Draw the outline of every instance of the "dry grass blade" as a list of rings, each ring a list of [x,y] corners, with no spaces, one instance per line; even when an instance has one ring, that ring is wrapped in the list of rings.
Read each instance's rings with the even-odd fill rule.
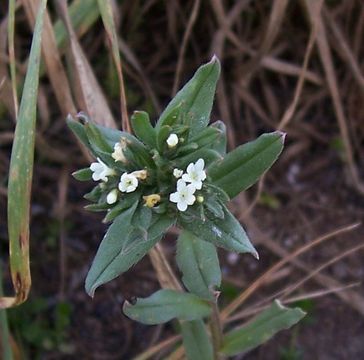
[[[52,24],[48,12],[46,11],[44,22],[44,30],[42,38],[42,52],[47,69],[47,73],[49,78],[58,103],[64,117],[66,117],[68,113],[76,114],[76,109],[73,101],[70,87],[60,56],[56,43],[56,42]],[[38,1],[28,0],[22,0],[25,9],[29,20],[32,25],[34,25]]]
[[[151,358],[155,355],[159,354],[163,351],[174,345],[177,341],[181,340],[181,337],[178,335],[169,338],[151,347],[146,351],[142,353],[133,359],[134,360],[146,360]]]
[[[286,298],[296,290],[302,287],[304,284],[326,268],[343,259],[344,258],[349,256],[364,248],[364,244],[360,244],[334,257],[328,261],[321,265],[316,268],[307,275],[300,280],[289,286],[277,292],[258,302],[254,307],[258,307],[260,309],[265,307],[264,305],[270,302],[275,299],[279,299],[283,302],[285,298]],[[230,322],[246,316],[246,314],[250,310],[244,310],[228,318],[227,322]],[[342,285],[338,288],[342,289]]]
[[[59,11],[60,15],[64,22],[68,32],[70,41],[70,55],[72,66],[72,74],[74,77],[75,92],[78,104],[79,107],[83,108],[96,123],[112,128],[116,128],[116,124],[101,88],[89,63],[79,43],[71,23],[66,2],[61,0],[57,0],[56,4]]]
[[[41,42],[43,26],[43,21],[47,0],[42,0],[39,7],[32,43],[28,68],[25,80],[14,139],[10,165],[8,191],[8,223],[9,243],[10,263],[12,279],[15,290],[15,297],[4,297],[0,298],[0,307],[4,308],[18,305],[26,300],[31,286],[31,278],[29,264],[29,220],[30,216],[29,212],[33,169],[36,115],[38,82],[39,84],[39,68],[41,49]]]
[[[164,255],[163,247],[158,243],[151,249],[149,253],[150,258],[157,275],[159,281],[162,288],[167,288],[171,289],[182,290],[182,288],[167,260]]]
[[[313,9],[313,18],[310,35],[308,43],[306,50],[303,64],[301,73],[299,77],[298,82],[296,86],[293,100],[289,106],[286,110],[277,128],[279,130],[283,130],[291,119],[296,109],[303,87],[306,75],[308,64],[312,51],[315,42],[317,31],[317,26],[323,2],[323,0],[319,0],[314,4]]]
[[[306,276],[302,279],[287,289],[285,289],[284,294],[281,298],[283,299],[285,298],[297,289],[299,288],[305,283],[312,278],[317,274],[326,268],[337,262],[342,259],[354,253],[355,253],[364,248],[364,244],[360,244],[360,245],[353,247],[334,257],[328,261],[318,267],[312,271]]]
[[[122,121],[122,126],[123,130],[127,132],[131,132],[131,128],[128,115],[124,83],[123,76],[121,59],[120,58],[117,35],[115,26],[111,4],[109,0],[98,0],[98,4],[103,22],[105,28],[108,36],[109,41],[111,44],[112,54],[115,64],[117,71],[119,81],[120,91],[120,102]]]
[[[15,6],[16,8],[15,0],[9,0],[8,11],[8,45],[9,53],[10,71],[12,87],[13,98],[15,113],[16,119],[18,115],[18,98],[17,91],[16,70],[15,53],[14,44],[15,22]]]
[[[264,38],[260,47],[256,54],[245,67],[243,74],[246,74],[247,79],[251,78],[254,72],[260,65],[260,63],[265,54],[267,54],[272,46],[274,41],[279,33],[286,10],[288,4],[288,0],[275,0],[273,3],[272,8],[269,19],[267,30],[265,31]]]
[[[125,59],[139,74],[141,81],[142,86],[145,93],[151,100],[158,114],[161,112],[161,107],[156,95],[147,76],[144,71],[142,66],[134,53],[127,43],[121,38],[119,38],[119,48]]]
[[[364,92],[364,78],[362,72],[358,63],[356,60],[354,55],[347,42],[338,25],[325,7],[323,12],[324,18],[329,26],[332,36],[333,34],[333,39],[332,43],[333,47],[338,49],[338,55],[347,63],[348,67],[352,74],[354,81],[356,81],[362,92]]]
[[[351,289],[360,285],[357,281],[356,283],[352,283],[347,285],[336,287],[328,289],[324,289],[306,293],[288,298],[284,300],[285,299],[279,299],[283,304],[287,304],[294,303],[298,301],[311,299],[318,298],[328,295],[333,294]],[[269,304],[264,306],[255,305],[250,308],[240,312],[230,317],[226,320],[226,324],[240,320],[241,320],[256,314],[269,307]]]
[[[322,63],[325,71],[327,81],[339,126],[342,139],[344,144],[345,154],[348,164],[353,183],[353,184],[359,193],[364,194],[364,185],[359,176],[354,159],[353,151],[350,138],[347,121],[340,96],[333,60],[328,41],[325,27],[321,15],[317,19],[317,44]],[[314,23],[315,19],[314,4],[315,4],[315,0],[303,0],[305,8],[307,9],[311,23]]]
[[[190,36],[197,17],[200,6],[200,0],[196,0],[194,3],[191,13],[183,38],[179,53],[177,65],[175,78],[174,81],[172,93],[172,97],[176,94],[180,83],[180,81],[183,65],[184,57],[188,41]]]
[[[333,237],[346,232],[351,231],[359,226],[359,224],[351,224],[351,225],[341,228],[329,233],[319,237],[311,242],[299,248],[295,251],[282,258],[279,262],[274,265],[267,271],[256,280],[245,290],[231,303],[223,310],[220,317],[224,320],[246,301],[258,288],[262,286],[271,275],[300,255],[318,245],[324,241],[329,239]]]

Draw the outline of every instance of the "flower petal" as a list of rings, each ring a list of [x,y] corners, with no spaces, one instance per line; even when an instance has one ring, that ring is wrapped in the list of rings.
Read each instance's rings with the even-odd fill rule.
[[[179,201],[177,204],[178,211],[179,210],[183,212],[187,210],[188,205],[186,201]]]
[[[179,199],[180,199],[179,194],[178,192],[174,192],[176,193],[171,193],[169,197],[169,199],[171,202],[178,203]]]
[[[205,164],[204,159],[200,158],[195,164],[195,168],[197,172],[201,172],[204,168]]]

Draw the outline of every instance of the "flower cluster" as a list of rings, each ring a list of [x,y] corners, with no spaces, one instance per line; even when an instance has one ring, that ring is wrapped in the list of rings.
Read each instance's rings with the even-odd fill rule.
[[[200,158],[194,163],[190,163],[187,167],[186,172],[178,168],[174,168],[172,174],[178,180],[176,186],[176,192],[166,194],[170,202],[175,203],[178,210],[184,212],[190,206],[194,204],[196,200],[203,199],[202,196],[195,196],[195,192],[202,189],[202,184],[206,177],[206,173],[204,169],[205,163],[204,159]],[[115,204],[118,200],[119,196],[119,192],[124,193],[129,193],[133,192],[138,188],[140,180],[145,180],[148,174],[146,170],[137,170],[129,172],[123,172],[121,175],[115,188],[109,189],[106,198],[106,203],[110,205]],[[95,181],[100,181],[107,183],[109,177],[118,175],[116,171],[108,166],[99,157],[96,161],[89,166],[92,173],[92,179]],[[123,138],[121,141],[115,144],[111,156],[115,162],[120,162],[127,165],[128,161],[125,156],[124,152],[128,145]],[[160,194],[152,194],[143,196],[144,201],[146,206],[151,208],[157,205],[161,200]],[[175,148],[179,142],[178,135],[171,133],[166,141],[169,148]],[[112,187],[115,185],[109,185]]]
[[[179,169],[174,169],[173,174],[176,178],[180,178],[177,182],[177,191],[169,195],[169,199],[171,202],[176,203],[179,211],[186,211],[188,206],[194,204],[196,200],[194,193],[202,188],[202,183],[206,178],[206,173],[204,169],[205,164],[203,159],[201,158],[195,163],[190,163],[187,168],[186,173]]]
[[[147,176],[147,170],[138,170],[130,173],[124,172],[121,176],[118,184],[118,188],[113,189],[107,194],[106,200],[107,204],[113,204],[117,202],[118,196],[118,190],[123,193],[128,193],[132,192],[136,190],[139,184],[139,179],[144,180]],[[108,176],[115,176],[116,174],[115,170],[109,167],[99,158],[97,158],[97,162],[95,162],[90,165],[90,169],[92,172],[92,179],[95,181],[99,181],[108,182]],[[114,145],[114,152],[110,155],[117,161],[125,162],[126,159],[123,153],[123,149],[124,147],[123,143],[119,142]]]

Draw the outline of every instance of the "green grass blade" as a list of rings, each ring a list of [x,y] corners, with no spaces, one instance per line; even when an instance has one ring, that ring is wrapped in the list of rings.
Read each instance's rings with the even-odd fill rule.
[[[9,57],[10,71],[12,87],[14,106],[16,118],[18,115],[18,97],[17,93],[16,72],[15,54],[14,45],[15,19],[15,0],[9,0],[8,9],[8,39]]]
[[[47,0],[42,0],[39,7],[34,32],[26,77],[16,126],[11,158],[9,174],[8,195],[8,226],[10,254],[10,262],[12,278],[15,290],[15,298],[4,297],[0,299],[0,308],[8,307],[20,304],[26,300],[31,286],[31,279],[29,265],[29,211],[34,155],[36,112],[37,97],[39,78],[39,68],[41,52],[41,38],[43,26],[43,21]]]

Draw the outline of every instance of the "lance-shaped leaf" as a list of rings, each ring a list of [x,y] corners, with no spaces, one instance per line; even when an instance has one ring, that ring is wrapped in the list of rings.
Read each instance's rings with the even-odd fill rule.
[[[159,240],[167,228],[173,224],[173,219],[165,216],[155,216],[147,230],[140,226],[131,223],[138,204],[137,202],[132,206],[123,212],[117,217],[109,228],[101,243],[86,279],[85,290],[92,297],[97,287],[115,278],[127,270],[141,259]]]
[[[190,134],[193,136],[206,127],[209,121],[215,93],[216,86],[220,73],[220,64],[218,59],[214,56],[210,62],[200,67],[196,72],[193,77],[175,96],[168,105],[160,117],[156,126],[157,132],[167,121],[169,123],[170,115],[179,105],[181,108],[180,112],[184,114],[182,121],[186,125],[190,125]]]
[[[10,256],[10,262],[12,278],[16,293],[14,297],[0,298],[0,307],[7,307],[19,304],[25,301],[28,295],[31,283],[29,264],[29,211],[32,179],[34,156],[34,150],[36,115],[36,107],[39,78],[39,70],[41,47],[41,41],[43,25],[43,19],[47,1],[43,0],[40,3],[36,21],[29,60],[17,122],[12,150],[9,174],[8,195],[8,225]]]
[[[254,257],[258,258],[258,254],[248,238],[246,233],[240,224],[224,205],[221,204],[224,214],[223,218],[216,217],[211,213],[206,212],[204,221],[199,215],[198,211],[189,210],[189,218],[187,218],[180,216],[179,222],[182,228],[189,231],[201,239],[234,252],[243,253],[247,252],[252,254]]]
[[[278,332],[284,329],[287,329],[295,324],[305,316],[305,312],[298,308],[292,308],[294,309],[284,307],[277,299],[271,306],[256,317],[247,325],[239,329],[230,331],[224,338],[221,352],[230,356],[245,352],[265,342]]]
[[[141,111],[135,111],[131,118],[131,123],[133,130],[135,134],[141,141],[152,149],[156,147],[156,135],[155,130],[151,124],[148,113]]]
[[[207,333],[205,323],[201,320],[194,320],[194,321],[181,322],[181,330],[183,339],[183,343],[188,360],[211,360],[213,357],[213,350],[211,342]]]
[[[200,319],[209,315],[211,310],[210,306],[208,302],[192,294],[174,290],[166,289],[158,291],[149,297],[147,298],[138,298],[135,304],[133,305],[126,301],[123,307],[124,314],[132,319],[148,325],[161,324],[175,318],[188,321]]]
[[[237,148],[226,155],[224,159],[215,163],[209,170],[209,175],[213,183],[221,188],[232,198],[253,185],[263,173],[267,171],[277,159],[283,148],[285,136],[282,132],[277,131],[272,133],[264,134],[255,140],[242,145]]]
[[[177,247],[177,263],[183,274],[182,280],[187,289],[191,292],[203,298],[213,300],[214,298],[212,291],[216,287],[220,286],[221,280],[221,273],[216,249],[214,245],[198,238],[188,231],[183,231],[178,238]]]

